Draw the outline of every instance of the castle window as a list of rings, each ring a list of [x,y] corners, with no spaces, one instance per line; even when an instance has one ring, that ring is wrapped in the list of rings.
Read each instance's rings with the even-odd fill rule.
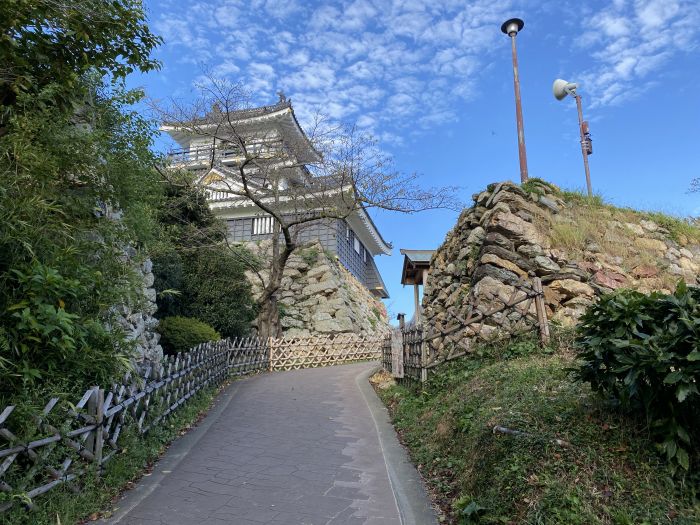
[[[272,233],[273,229],[273,217],[269,216],[264,216],[262,217],[257,217],[253,218],[252,227],[252,235],[263,235]]]
[[[361,245],[359,240],[356,236],[354,239],[354,249],[358,255],[359,254],[361,253]]]

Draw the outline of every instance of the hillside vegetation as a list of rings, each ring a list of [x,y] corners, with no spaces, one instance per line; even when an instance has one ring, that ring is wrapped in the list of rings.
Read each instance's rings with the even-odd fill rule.
[[[628,279],[625,284],[648,291],[653,290],[672,291],[681,276],[690,282],[698,269],[692,262],[693,256],[700,241],[700,229],[694,220],[681,218],[659,212],[637,210],[626,207],[618,207],[608,203],[599,195],[589,197],[577,191],[566,191],[539,179],[532,179],[521,187],[528,193],[557,195],[565,204],[559,214],[536,217],[535,225],[549,240],[553,249],[562,251],[561,256],[568,259],[602,264],[603,268],[617,272]],[[685,256],[690,262],[684,261]]]
[[[377,378],[378,390],[390,409],[394,423],[450,523],[563,524],[700,524],[700,475],[696,466],[700,461],[700,392],[697,386],[700,371],[700,229],[694,221],[608,205],[600,198],[563,190],[536,178],[524,184],[495,183],[478,193],[434,255],[423,302],[426,328],[433,334],[445,333],[458,318],[502,304],[535,275],[542,280],[546,313],[557,335],[549,346],[542,349],[536,340],[505,336],[517,330],[518,306],[508,315],[490,317],[455,334],[438,336],[429,343],[438,354],[446,354],[462,339],[470,339],[472,351],[458,361],[433,369],[426,385],[395,385],[390,378]]]
[[[698,475],[692,471],[684,476],[673,478],[663,458],[658,453],[643,421],[624,416],[591,392],[589,387],[574,380],[568,370],[576,365],[568,336],[560,336],[552,347],[541,349],[535,341],[525,339],[480,347],[472,356],[440,368],[421,389],[393,385],[379,392],[389,407],[396,427],[450,523],[569,524],[695,524],[700,522],[700,506],[697,500]],[[527,433],[518,435],[494,432],[496,426]]]

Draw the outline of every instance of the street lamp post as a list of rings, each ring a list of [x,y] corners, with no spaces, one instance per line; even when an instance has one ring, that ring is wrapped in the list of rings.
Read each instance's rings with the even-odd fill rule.
[[[516,117],[518,137],[518,146],[520,167],[521,183],[528,181],[528,172],[523,120],[521,103],[520,86],[517,56],[516,43],[516,36],[520,30],[524,27],[524,23],[521,19],[513,18],[503,23],[501,27],[502,32],[511,37],[512,51],[512,58],[514,78],[514,84],[516,111]]]
[[[588,157],[592,152],[592,144],[587,122],[583,120],[581,97],[577,92],[577,84],[568,82],[561,79],[556,79],[553,85],[553,93],[557,100],[562,100],[568,95],[574,96],[577,106],[578,117],[580,136],[580,141],[586,180],[588,196],[593,197],[589,166]]]

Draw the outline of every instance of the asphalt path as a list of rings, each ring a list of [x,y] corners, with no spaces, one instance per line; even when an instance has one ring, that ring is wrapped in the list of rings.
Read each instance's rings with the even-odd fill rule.
[[[262,374],[234,382],[219,398],[216,405],[198,427],[174,443],[156,465],[152,474],[144,478],[118,502],[108,523],[124,525],[180,525],[201,524],[270,525],[403,524],[430,525],[437,522],[420,478],[397,439],[386,412],[367,380],[377,363],[362,363],[349,365]]]

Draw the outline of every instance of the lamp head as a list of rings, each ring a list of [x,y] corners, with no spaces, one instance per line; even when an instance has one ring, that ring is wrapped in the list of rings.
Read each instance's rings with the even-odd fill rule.
[[[502,32],[509,36],[513,36],[517,34],[524,26],[524,21],[518,18],[512,18],[503,23],[501,27]]]
[[[571,83],[565,80],[560,79],[556,79],[553,84],[552,90],[554,95],[557,100],[561,100],[570,94],[574,97],[576,95],[577,83]]]

